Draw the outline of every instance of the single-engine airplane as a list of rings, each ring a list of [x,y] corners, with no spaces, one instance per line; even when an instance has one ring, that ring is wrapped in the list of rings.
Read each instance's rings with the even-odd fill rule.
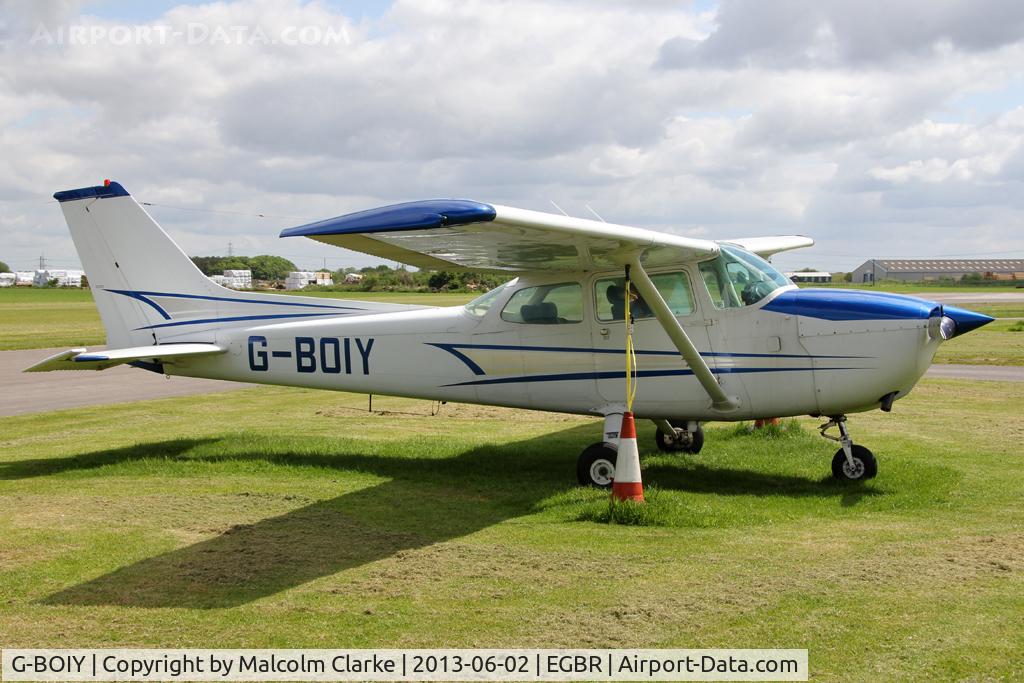
[[[879,408],[887,412],[917,384],[941,342],[991,322],[989,316],[908,296],[851,290],[799,289],[765,259],[780,252],[814,244],[802,235],[713,241],[460,199],[418,201],[372,209],[284,230],[281,237],[301,236],[425,269],[501,271],[516,277],[461,307],[428,307],[233,291],[208,279],[118,182],[56,193],[89,281],[108,338],[106,350],[71,349],[41,361],[25,371],[103,369],[122,364],[166,374],[411,397],[603,416],[603,438],[580,454],[576,472],[581,485],[611,485],[626,387],[625,297],[631,297],[638,390],[632,412],[657,424],[657,445],[661,450],[697,453],[703,445],[702,422],[803,415],[824,416],[821,434],[841,444],[831,463],[834,477],[855,482],[876,476],[877,462],[870,450],[852,442],[846,426],[847,414]]]

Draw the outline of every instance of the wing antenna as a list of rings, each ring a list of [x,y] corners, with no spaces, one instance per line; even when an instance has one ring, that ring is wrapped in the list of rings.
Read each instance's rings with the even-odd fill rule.
[[[549,200],[549,201],[558,211],[564,215],[564,216],[569,217],[569,214],[562,209],[554,200]]]

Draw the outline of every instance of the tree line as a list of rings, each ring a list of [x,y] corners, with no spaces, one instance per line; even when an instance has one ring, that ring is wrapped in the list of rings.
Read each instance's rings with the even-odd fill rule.
[[[403,267],[393,268],[387,265],[342,268],[331,273],[335,284],[314,289],[342,291],[392,291],[407,292],[488,290],[508,280],[510,276],[470,271],[464,272],[436,271],[410,271]],[[280,256],[261,255],[252,257],[242,256],[199,256],[191,257],[196,266],[207,276],[220,274],[225,270],[251,270],[253,279],[268,282],[283,282],[288,273],[299,270],[293,262]],[[346,284],[345,279],[350,273],[359,275],[358,281]]]
[[[293,262],[280,256],[266,255],[259,255],[254,257],[240,256],[197,256],[191,257],[196,266],[206,275],[220,275],[225,270],[251,270],[253,279],[266,281],[283,280],[289,272],[298,270]]]
[[[326,289],[357,291],[402,291],[415,292],[438,291],[486,291],[506,282],[512,276],[505,274],[484,273],[475,271],[411,271],[401,267],[393,268],[386,265],[360,268],[346,268],[335,272],[333,278],[336,284]],[[345,276],[352,273],[360,275],[361,279],[356,283],[344,284]]]

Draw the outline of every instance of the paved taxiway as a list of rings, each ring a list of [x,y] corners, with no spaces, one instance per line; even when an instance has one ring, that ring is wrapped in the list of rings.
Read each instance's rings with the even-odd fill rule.
[[[946,303],[959,306],[963,304],[974,303],[1001,304],[1024,303],[1024,290],[1009,292],[988,292],[966,293],[938,293],[932,294],[923,292],[911,295],[941,303]]]
[[[0,352],[0,385],[3,389],[0,399],[0,416],[5,416],[93,405],[130,402],[141,400],[226,391],[253,386],[240,383],[180,377],[171,378],[127,366],[120,366],[101,371],[63,371],[43,373],[22,373],[23,369],[66,348],[8,351]]]
[[[1024,381],[1024,366],[973,365],[933,364],[926,373],[927,378],[948,378],[1001,381]]]

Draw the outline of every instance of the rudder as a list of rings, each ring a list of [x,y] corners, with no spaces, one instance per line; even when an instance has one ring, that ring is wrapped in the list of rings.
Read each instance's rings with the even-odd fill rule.
[[[60,204],[91,288],[97,293],[94,298],[107,334],[107,346],[118,348],[153,344],[159,341],[154,325],[158,325],[170,316],[145,296],[149,292],[174,292],[183,296],[214,297],[226,290],[207,278],[169,236],[119,183],[106,181],[104,185],[58,192],[54,196]],[[201,298],[188,298],[190,308],[199,307],[215,314],[216,300]],[[111,296],[97,295],[100,290],[108,292]]]

